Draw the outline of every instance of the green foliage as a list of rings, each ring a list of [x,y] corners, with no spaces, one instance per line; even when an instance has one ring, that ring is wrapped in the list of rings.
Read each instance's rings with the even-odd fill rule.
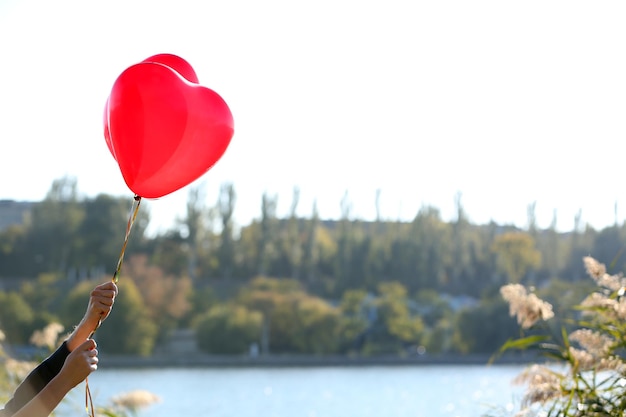
[[[454,345],[460,353],[491,353],[507,340],[518,335],[514,320],[509,317],[507,304],[499,298],[494,297],[482,299],[479,305],[461,310],[456,317],[454,337]]]
[[[389,334],[402,342],[415,344],[419,342],[419,338],[423,332],[424,326],[421,317],[411,314],[409,310],[407,292],[402,284],[394,282],[382,283],[379,286],[380,297],[377,303],[378,307],[378,313]]]
[[[78,232],[75,238],[81,242],[81,250],[80,257],[74,265],[76,267],[96,267],[104,265],[114,268],[119,256],[121,242],[123,242],[126,223],[128,219],[129,208],[133,201],[127,199],[115,198],[108,195],[99,195],[92,199],[87,199],[83,203],[85,214],[80,224]],[[128,255],[132,255],[139,243],[139,238],[143,235],[142,224],[147,216],[145,210],[140,210],[134,223],[128,246]]]
[[[130,280],[125,280],[119,284],[120,290],[115,303],[115,307],[106,322],[97,333],[97,339],[104,349],[112,353],[136,354],[142,356],[149,356],[153,350],[157,333],[157,328],[154,322],[149,319],[149,314],[142,297],[134,283]],[[127,336],[123,338],[119,338],[120,333]]]
[[[193,319],[208,311],[213,305],[217,304],[218,300],[214,290],[210,287],[206,287],[202,288],[194,288],[189,295],[189,301],[191,305],[191,308],[185,317],[181,320],[181,324],[187,325],[190,324]]]
[[[33,310],[24,299],[21,295],[16,292],[0,292],[0,326],[4,331],[6,338],[14,344],[26,344],[34,328],[33,323],[35,318],[35,314]]]
[[[541,253],[536,249],[533,237],[528,234],[520,232],[508,232],[503,234],[496,236],[492,244],[492,251],[497,255],[497,265],[498,271],[505,274],[509,282],[519,283],[530,269],[538,267],[541,262]]]
[[[422,345],[424,346],[427,352],[435,354],[445,353],[451,350],[453,334],[454,329],[452,320],[445,318],[441,318],[432,326],[427,328],[423,337]]]
[[[342,313],[347,316],[357,317],[361,315],[364,308],[364,304],[366,300],[367,296],[367,292],[364,290],[347,290],[343,295],[341,299],[340,306]]]
[[[150,259],[151,264],[160,268],[164,273],[178,276],[185,275],[189,265],[190,247],[186,244],[186,240],[182,235],[180,230],[173,230],[155,238],[152,243],[152,249]]]
[[[62,290],[63,286],[59,274],[45,273],[39,275],[35,281],[23,283],[20,288],[20,293],[28,304],[32,307],[37,318],[42,316],[57,315],[59,308],[59,303],[63,298],[64,294]],[[39,323],[35,328],[40,328],[51,321],[47,321],[47,323]]]
[[[279,219],[277,196],[265,193],[259,207],[260,216],[249,224],[235,224],[236,196],[233,184],[224,184],[211,207],[199,185],[190,189],[186,215],[171,229],[150,237],[143,235],[150,219],[148,207],[142,205],[127,247],[122,282],[134,280],[141,295],[140,320],[158,327],[159,339],[168,335],[173,327],[189,326],[195,316],[206,313],[217,301],[228,302],[238,293],[236,300],[249,309],[263,313],[272,352],[301,351],[302,347],[293,337],[304,324],[319,333],[320,322],[329,327],[314,351],[374,353],[402,352],[415,343],[426,346],[428,352],[486,352],[517,332],[508,317],[498,317],[505,309],[489,298],[506,280],[535,285],[537,294],[554,303],[556,315],[562,318],[586,289],[580,258],[587,253],[606,263],[612,273],[626,272],[626,252],[623,248],[626,226],[617,224],[599,231],[582,224],[580,212],[576,215],[574,230],[566,233],[556,232],[556,212],[549,229],[540,230],[530,214],[528,230],[495,224],[472,224],[464,211],[459,193],[456,197],[456,218],[447,222],[436,207],[422,206],[410,222],[381,219],[380,214],[374,222],[359,219],[347,193],[340,202],[341,214],[339,220],[321,220],[314,201],[309,216],[296,216],[299,192],[296,188],[287,217]],[[101,194],[92,199],[80,196],[75,178],[55,179],[44,201],[29,204],[25,223],[0,231],[0,278],[3,289],[17,291],[33,312],[23,328],[22,342],[35,329],[55,319],[68,291],[80,280],[103,277],[115,267],[132,200]],[[475,309],[453,311],[448,301],[460,294],[482,299]],[[380,283],[389,282],[400,284],[406,293],[395,293],[392,288],[378,293]],[[135,338],[133,327],[129,322],[118,333],[119,339]],[[68,317],[65,311],[63,319],[68,329],[75,324],[76,316]],[[306,298],[321,298],[332,308],[327,309]],[[144,256],[144,264],[134,264],[139,255]],[[570,326],[566,319],[552,327]],[[84,299],[75,311],[85,311]],[[212,288],[214,294],[201,292],[203,288]],[[336,338],[332,344],[326,334]]]
[[[320,298],[302,295],[293,299],[289,302],[282,305],[287,308],[283,310],[286,314],[282,316],[278,314],[274,317],[274,327],[282,321],[289,323],[281,328],[286,332],[291,328],[290,337],[296,352],[302,353],[319,354],[335,353],[339,348],[341,341],[338,336],[342,333],[342,323],[339,310]]]
[[[444,299],[437,291],[430,289],[424,289],[414,296],[415,303],[414,304],[416,312],[423,323],[423,331],[419,339],[420,345],[424,347],[427,352],[435,354],[448,352],[453,348],[452,343],[454,331],[454,323],[455,313],[447,300]]]
[[[61,324],[66,328],[76,325],[82,318],[88,303],[91,291],[92,291],[96,284],[95,282],[81,282],[67,294],[60,307]]]
[[[302,291],[302,286],[298,281],[291,279],[276,279],[260,276],[253,279],[249,284],[250,291],[268,291],[285,294]]]
[[[332,306],[327,302],[317,297],[311,296],[302,291],[297,281],[262,278],[255,279],[248,288],[243,290],[238,297],[238,304],[243,305],[250,309],[261,313],[269,330],[269,348],[274,353],[288,352],[320,354],[337,352],[346,341],[341,338],[352,333],[346,328],[355,324],[349,321],[344,321],[339,309]]]
[[[127,281],[132,281],[140,293],[147,312],[149,321],[155,324],[159,330],[158,335],[159,340],[164,339],[170,331],[174,329],[191,308],[189,300],[192,291],[190,279],[186,276],[180,277],[166,276],[160,268],[148,263],[146,255],[135,255],[126,261],[122,280]]]
[[[247,352],[251,344],[260,342],[263,319],[262,313],[249,310],[245,307],[231,304],[221,304],[214,306],[204,314],[198,317],[194,324],[198,345],[200,349],[208,353],[219,354],[242,354]]]
[[[375,320],[368,325],[362,345],[362,353],[369,355],[378,354],[403,354],[408,347],[421,344],[426,328],[420,315],[416,312],[409,309],[410,300],[405,287],[397,282],[380,283],[378,289],[379,296],[375,298],[368,307],[373,308]]]
[[[235,257],[236,251],[234,243],[233,234],[234,225],[233,216],[235,207],[236,195],[234,187],[232,183],[222,185],[220,189],[220,193],[218,201],[217,208],[221,222],[221,229],[218,252],[219,266],[219,270],[222,276],[226,278],[231,278],[235,272]]]
[[[596,290],[596,287],[592,280],[579,281],[574,283],[563,280],[555,279],[549,281],[548,285],[542,287],[536,290],[537,295],[541,298],[549,302],[553,305],[555,314],[555,319],[560,321],[559,325],[567,324],[567,320],[571,319],[572,314],[575,308],[585,296]]]
[[[442,298],[440,294],[434,290],[430,289],[426,289],[417,293],[415,300],[419,309],[422,318],[427,326],[436,326],[439,321],[451,316],[453,312],[448,302]]]
[[[27,233],[27,228],[23,225],[13,225],[0,232],[0,276],[18,276],[23,273],[25,253],[22,249],[23,243],[26,239]]]

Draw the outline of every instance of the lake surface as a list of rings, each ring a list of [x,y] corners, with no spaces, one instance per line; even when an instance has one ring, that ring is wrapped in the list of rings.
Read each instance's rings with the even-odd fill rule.
[[[397,366],[294,368],[199,368],[123,369],[101,369],[89,377],[89,384],[95,405],[107,405],[113,396],[138,389],[147,390],[159,396],[162,401],[139,412],[138,417],[180,417],[184,416],[213,417],[359,417],[452,417],[511,416],[518,408],[523,389],[510,383],[524,367],[517,365],[478,366],[466,365],[426,365],[422,366]],[[85,388],[83,384],[75,388],[68,400],[59,407],[59,416],[85,415]]]

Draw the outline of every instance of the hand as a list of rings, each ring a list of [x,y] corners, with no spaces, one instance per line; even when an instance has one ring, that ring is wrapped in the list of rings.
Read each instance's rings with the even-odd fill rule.
[[[91,293],[87,309],[83,318],[67,340],[67,348],[72,351],[85,340],[89,338],[103,320],[107,318],[112,309],[118,289],[114,282],[110,281],[99,285],[94,288]]]
[[[89,374],[97,369],[98,360],[97,356],[96,343],[92,340],[86,340],[68,355],[59,373],[48,383],[29,401],[15,413],[10,415],[14,417],[50,417],[57,406],[74,387],[86,379]],[[3,414],[0,409],[0,414],[5,415]]]
[[[68,355],[60,372],[55,378],[59,378],[68,389],[71,389],[86,379],[88,375],[97,369],[98,359],[97,354],[96,343],[93,339],[88,339],[81,344]]]
[[[109,281],[95,287],[91,294],[86,313],[82,321],[93,330],[97,327],[100,321],[104,321],[110,313],[116,296],[118,292],[118,288],[114,282]]]

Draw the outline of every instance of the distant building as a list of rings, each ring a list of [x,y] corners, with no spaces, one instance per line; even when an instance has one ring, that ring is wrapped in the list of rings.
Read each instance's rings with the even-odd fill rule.
[[[37,203],[31,202],[22,202],[11,200],[0,200],[0,231],[3,231],[13,225],[21,225],[25,223],[33,207]]]

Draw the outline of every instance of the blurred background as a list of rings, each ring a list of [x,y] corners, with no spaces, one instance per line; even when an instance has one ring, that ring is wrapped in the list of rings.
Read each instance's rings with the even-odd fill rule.
[[[32,354],[31,333],[57,321],[69,328],[79,319],[93,283],[110,279],[119,257],[133,197],[104,141],[102,119],[105,101],[117,76],[129,66],[157,53],[175,53],[192,64],[202,84],[218,92],[230,106],[235,120],[235,135],[223,158],[198,181],[163,198],[143,202],[128,245],[115,311],[97,336],[103,356],[124,369],[143,362],[167,366],[204,361],[226,387],[230,377],[241,397],[195,403],[218,415],[257,415],[258,411],[237,409],[233,404],[262,404],[270,415],[359,415],[394,405],[388,415],[478,415],[478,403],[511,409],[515,401],[507,383],[520,368],[482,368],[502,343],[520,332],[497,290],[511,281],[530,286],[562,312],[581,300],[591,287],[581,257],[591,254],[615,274],[624,271],[624,199],[620,185],[626,61],[622,53],[626,6],[616,1],[597,4],[558,1],[500,2],[323,1],[319,2],[113,1],[107,2],[0,0],[0,177],[0,325],[15,356]],[[332,373],[356,360],[361,373],[388,360],[395,365],[366,375],[381,382],[350,393],[340,390],[365,376]],[[416,382],[422,371],[416,365],[444,366],[466,391],[453,391],[451,379],[433,382],[440,371]],[[207,375],[146,375],[137,370],[129,389],[149,380],[206,380]],[[249,365],[247,389],[237,373],[218,373],[214,364]],[[256,366],[282,360],[307,368],[286,376],[274,367]],[[180,412],[176,397],[154,410],[158,416]],[[454,394],[419,412],[424,400],[447,391]],[[280,397],[270,381],[284,381],[282,387],[303,387]],[[310,376],[319,382],[300,386]],[[424,394],[426,385],[438,394]]]

